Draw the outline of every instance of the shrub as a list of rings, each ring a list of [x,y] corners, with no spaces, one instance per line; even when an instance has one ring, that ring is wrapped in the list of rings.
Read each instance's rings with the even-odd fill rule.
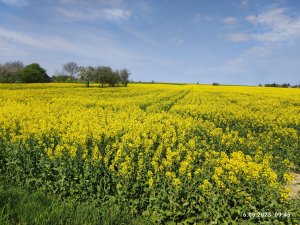
[[[39,83],[50,82],[50,78],[47,74],[45,69],[42,68],[39,64],[35,63],[34,63],[24,67],[20,72],[20,77],[22,82],[27,83]]]

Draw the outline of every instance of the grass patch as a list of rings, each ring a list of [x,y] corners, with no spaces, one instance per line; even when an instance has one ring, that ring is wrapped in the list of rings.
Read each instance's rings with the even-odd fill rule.
[[[67,224],[77,225],[90,224],[151,224],[151,222],[142,217],[135,217],[123,207],[114,204],[108,205],[101,205],[99,202],[91,201],[80,203],[73,200],[59,200],[55,195],[46,195],[41,192],[33,192],[27,187],[17,187],[13,185],[0,183],[0,224],[4,225],[13,224],[22,224],[39,225],[46,224],[48,225]]]

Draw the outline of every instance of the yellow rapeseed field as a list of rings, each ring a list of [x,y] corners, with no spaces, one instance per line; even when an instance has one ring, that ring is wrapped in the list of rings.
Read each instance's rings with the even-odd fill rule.
[[[24,84],[8,85],[0,84],[0,139],[3,172],[23,182],[33,179],[36,186],[58,193],[63,190],[66,196],[79,194],[84,188],[86,195],[105,199],[104,196],[115,196],[132,206],[134,212],[155,216],[159,222],[164,220],[194,222],[204,221],[208,222],[213,218],[226,217],[236,221],[244,212],[257,212],[265,210],[272,210],[272,201],[279,205],[286,204],[289,190],[284,187],[292,177],[289,172],[300,169],[300,89],[295,89],[231,86],[146,84],[130,84],[129,87],[103,88],[93,87],[87,88],[82,84]],[[15,159],[8,165],[9,159]],[[38,156],[30,152],[38,152]]]

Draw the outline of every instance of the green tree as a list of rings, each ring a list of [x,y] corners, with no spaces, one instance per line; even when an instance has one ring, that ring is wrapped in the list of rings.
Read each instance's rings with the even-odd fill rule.
[[[62,82],[66,83],[65,82],[69,83],[72,82],[76,82],[76,81],[75,77],[62,74],[56,74],[58,75],[54,75],[51,77],[51,81],[54,82],[58,82],[58,83]]]
[[[119,83],[120,81],[119,71],[113,71],[109,77],[109,78],[108,82],[110,87],[113,87]]]
[[[110,82],[110,77],[111,77],[113,72],[111,68],[110,67],[100,66],[95,68],[94,81],[100,83],[101,87],[103,88],[105,84]]]
[[[45,69],[43,69],[38,63],[34,63],[26,66],[20,71],[20,77],[22,82],[27,83],[37,83],[50,82],[50,78],[47,74]]]

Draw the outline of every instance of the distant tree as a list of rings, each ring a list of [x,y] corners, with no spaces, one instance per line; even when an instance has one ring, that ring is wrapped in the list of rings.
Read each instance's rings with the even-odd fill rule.
[[[128,69],[124,68],[125,69],[121,69],[118,73],[120,78],[120,81],[126,88],[129,82],[129,77],[130,73],[129,73]],[[154,81],[153,82],[154,84]]]
[[[54,75],[51,77],[51,81],[54,82],[74,82],[77,80],[72,76],[70,76],[62,74],[56,74],[58,75]]]
[[[94,68],[90,66],[86,67],[81,66],[80,68],[79,66],[79,79],[83,81],[86,81],[87,83],[87,87],[91,86],[90,85],[90,82],[94,80]]]
[[[77,76],[76,75],[79,71],[79,67],[76,62],[68,62],[63,65],[63,69],[67,74],[68,75],[73,77]]]
[[[211,85],[215,86],[219,86],[220,84],[215,82]]]
[[[20,61],[13,61],[9,62],[6,62],[6,63],[2,65],[0,63],[0,82],[3,83],[12,83],[16,82],[20,80],[20,72],[24,66],[24,64]]]
[[[109,86],[112,87],[116,86],[120,81],[120,77],[118,69],[117,71],[113,71],[110,75],[108,81]]]
[[[24,67],[20,72],[20,78],[22,82],[27,83],[35,83],[50,82],[50,78],[47,74],[45,69],[43,69],[38,63],[34,63]]]
[[[291,85],[288,83],[283,83],[281,86],[281,87],[286,88],[290,87]]]
[[[126,87],[129,82],[129,73],[127,69],[118,70],[114,71],[110,67],[106,66],[102,66],[96,67],[88,66],[90,67],[79,67],[79,79],[82,80],[87,81],[87,85],[89,88],[90,81],[97,82],[103,88],[106,83],[110,86],[108,87],[113,87],[119,84],[121,82]]]
[[[106,83],[110,84],[112,79],[111,79],[113,72],[111,68],[110,67],[100,66],[95,68],[94,77],[94,81],[100,83],[101,87],[103,88]]]
[[[265,84],[265,87],[279,87],[280,85],[275,83],[275,82],[271,84]]]

